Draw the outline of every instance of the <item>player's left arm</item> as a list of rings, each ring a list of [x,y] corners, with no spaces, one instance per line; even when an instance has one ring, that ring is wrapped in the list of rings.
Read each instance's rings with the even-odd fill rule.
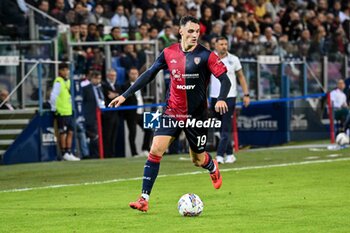
[[[208,66],[212,74],[217,78],[218,78],[221,83],[220,91],[218,97],[217,102],[215,105],[215,111],[220,113],[221,115],[227,112],[228,111],[228,107],[226,101],[225,101],[231,87],[231,83],[228,76],[227,75],[227,69],[223,62],[220,59],[213,51],[209,56],[208,62]]]
[[[240,84],[242,88],[244,95],[243,99],[243,103],[245,107],[249,106],[250,102],[250,99],[248,87],[244,74],[242,69],[241,69],[237,71],[236,70],[236,74],[238,81]]]
[[[158,72],[162,69],[163,69],[167,68],[167,66],[164,55],[164,51],[163,51],[156,60],[150,68],[140,75],[140,76],[133,85],[130,86],[122,95],[118,96],[110,102],[109,107],[119,107],[126,99],[137,91],[143,88],[144,87],[155,78]]]
[[[221,83],[221,85],[219,95],[217,99],[217,103],[215,105],[215,111],[220,113],[221,115],[227,112],[228,112],[228,107],[226,101],[225,101],[227,96],[229,92],[231,87],[231,83],[228,76],[227,76],[226,72],[217,77]]]

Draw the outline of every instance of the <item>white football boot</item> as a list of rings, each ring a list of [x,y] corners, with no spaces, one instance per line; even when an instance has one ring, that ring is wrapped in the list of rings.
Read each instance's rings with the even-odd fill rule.
[[[232,154],[231,155],[227,155],[225,161],[225,163],[234,163],[236,161],[236,157]]]

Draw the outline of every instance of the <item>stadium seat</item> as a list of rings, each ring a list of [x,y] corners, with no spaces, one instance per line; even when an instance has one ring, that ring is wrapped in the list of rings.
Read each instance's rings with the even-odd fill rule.
[[[121,67],[120,61],[120,57],[112,57],[112,66],[113,68],[120,67]]]
[[[119,85],[123,85],[125,83],[126,79],[126,75],[125,68],[121,67],[112,67],[116,70],[117,74],[117,84]]]

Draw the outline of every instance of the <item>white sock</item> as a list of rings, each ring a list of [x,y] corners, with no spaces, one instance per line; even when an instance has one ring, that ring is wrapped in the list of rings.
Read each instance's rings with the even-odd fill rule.
[[[210,172],[210,173],[214,173],[216,171],[216,167],[214,163],[214,167]]]
[[[149,195],[147,194],[141,194],[142,199],[143,198],[147,201],[149,201]]]

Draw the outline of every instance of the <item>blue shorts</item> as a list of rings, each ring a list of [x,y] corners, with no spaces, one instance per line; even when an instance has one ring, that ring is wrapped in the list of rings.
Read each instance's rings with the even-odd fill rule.
[[[189,143],[191,150],[195,152],[196,153],[200,153],[204,152],[206,147],[207,141],[208,128],[200,127],[185,127],[183,128],[176,126],[177,119],[167,117],[166,116],[167,120],[165,125],[161,124],[159,128],[156,128],[154,132],[154,136],[169,136],[177,138],[183,130]],[[164,117],[165,116],[161,116],[161,122]]]

